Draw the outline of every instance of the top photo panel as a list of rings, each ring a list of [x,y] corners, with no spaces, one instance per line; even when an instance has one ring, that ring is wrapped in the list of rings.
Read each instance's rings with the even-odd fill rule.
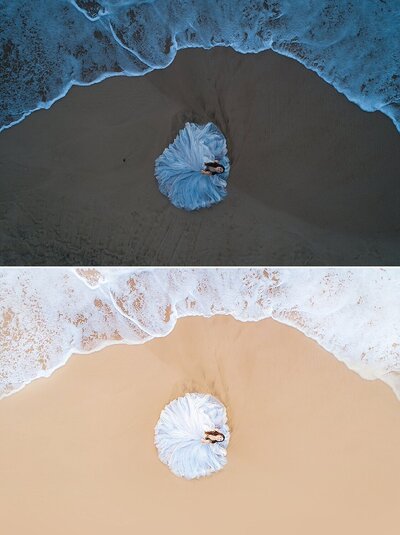
[[[0,265],[217,266],[314,266],[400,265],[400,0],[34,0],[12,0],[0,3]]]

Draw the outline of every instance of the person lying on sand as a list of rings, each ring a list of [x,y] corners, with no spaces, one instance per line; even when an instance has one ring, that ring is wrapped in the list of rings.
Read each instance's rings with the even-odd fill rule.
[[[214,160],[213,162],[206,162],[204,163],[205,169],[201,170],[201,173],[207,175],[211,175],[220,174],[225,172],[225,169],[223,165],[218,162],[218,160]]]
[[[217,442],[223,442],[225,439],[225,435],[220,432],[216,430],[212,431],[206,431],[204,435],[204,438],[201,439],[201,442],[205,444],[213,444]]]
[[[227,153],[226,138],[214,123],[208,123],[204,125],[198,125],[194,123],[186,123],[184,128],[180,130],[174,142],[170,144],[156,160],[155,165],[155,175],[161,193],[167,197],[175,207],[191,211],[210,207],[214,204],[221,202],[227,195],[226,187],[230,169],[230,163]]]

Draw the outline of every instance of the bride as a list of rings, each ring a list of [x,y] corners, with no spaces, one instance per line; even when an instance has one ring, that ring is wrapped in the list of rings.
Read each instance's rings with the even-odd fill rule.
[[[212,123],[201,125],[193,123],[186,123],[185,127],[180,131],[176,139],[164,151],[157,159],[155,165],[155,173],[161,193],[168,197],[174,206],[190,211],[208,207],[223,200],[227,194],[226,187],[230,168],[225,138],[219,129]]]
[[[197,478],[208,475],[223,468],[226,463],[227,448],[230,436],[227,420],[226,409],[217,399],[208,394],[189,393],[184,396],[176,399],[170,403],[163,409],[155,429],[155,443],[161,461],[168,466],[175,475],[189,479]]]
[[[203,438],[201,440],[202,443],[207,443],[214,444],[217,442],[222,442],[225,440],[225,436],[220,432],[216,430],[212,430],[214,431],[206,431]]]

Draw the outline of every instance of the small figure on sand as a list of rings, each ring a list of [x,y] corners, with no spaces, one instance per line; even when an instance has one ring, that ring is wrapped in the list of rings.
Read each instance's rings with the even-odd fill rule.
[[[203,438],[202,437],[201,442],[204,444],[214,444],[217,442],[222,442],[226,439],[225,438],[224,434],[216,430],[212,430],[214,431],[206,431]]]
[[[201,172],[203,174],[212,176],[216,174],[220,174],[225,172],[225,170],[224,166],[219,163],[218,160],[215,160],[211,162],[206,162],[204,163],[205,169],[202,169]]]

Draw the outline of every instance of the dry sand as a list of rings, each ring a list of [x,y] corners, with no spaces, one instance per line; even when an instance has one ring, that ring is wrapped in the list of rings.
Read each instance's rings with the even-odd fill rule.
[[[3,533],[39,535],[163,533],[180,535],[216,532],[237,535],[248,532],[287,535],[385,534],[398,535],[398,518],[400,462],[400,404],[385,383],[364,381],[303,334],[270,320],[256,323],[241,323],[231,318],[183,318],[169,336],[140,346],[114,346],[91,356],[75,356],[49,379],[37,380],[22,391],[0,402],[0,474],[1,525]],[[226,404],[232,433],[227,465],[220,473],[194,482],[175,477],[158,459],[153,442],[153,430],[164,404],[187,391],[211,392]]]
[[[400,179],[400,136],[389,119],[380,113],[366,113],[297,62],[271,52],[244,55],[222,48],[210,50],[182,50],[170,67],[139,78],[113,78],[91,87],[75,87],[49,110],[38,111],[18,125],[0,134],[0,264],[145,265],[371,265],[400,263]],[[220,205],[194,214],[175,209],[159,192],[154,177],[154,160],[175,137],[186,120],[201,122],[214,121],[226,135],[232,165],[228,198]]]

